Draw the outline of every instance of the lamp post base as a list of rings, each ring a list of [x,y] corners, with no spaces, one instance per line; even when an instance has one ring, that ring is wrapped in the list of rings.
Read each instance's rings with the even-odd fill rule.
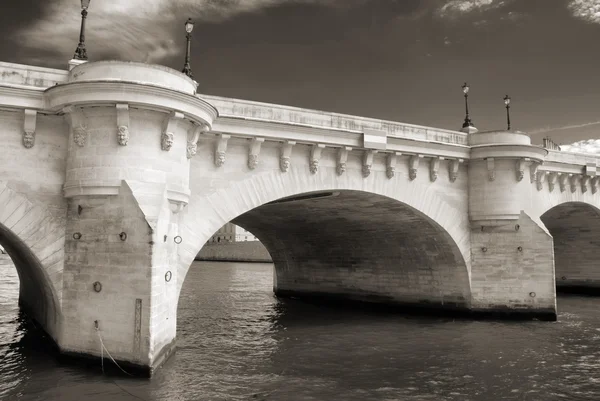
[[[69,71],[73,69],[75,67],[81,64],[89,62],[87,60],[83,60],[75,59],[76,58],[69,60],[68,64],[69,68]]]

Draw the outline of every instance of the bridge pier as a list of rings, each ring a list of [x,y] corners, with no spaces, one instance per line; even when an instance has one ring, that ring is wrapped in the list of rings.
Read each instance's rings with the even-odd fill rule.
[[[64,195],[68,202],[65,236],[65,259],[63,275],[62,321],[58,344],[64,354],[97,357],[108,352],[121,363],[149,375],[174,349],[178,290],[178,249],[182,239],[179,233],[180,213],[189,202],[189,162],[200,133],[208,129],[217,111],[195,96],[195,83],[185,75],[162,67],[132,63],[101,62],[77,65],[69,73],[68,83],[49,88],[48,95],[52,109],[63,111],[68,125],[68,149]],[[154,86],[139,84],[140,76],[152,81]]]
[[[483,313],[520,315],[551,320],[556,320],[556,302],[554,276],[554,258],[552,237],[537,216],[533,218],[523,211],[528,209],[527,203],[531,200],[534,188],[531,184],[536,182],[537,167],[542,162],[547,150],[531,145],[529,136],[518,132],[493,131],[470,134],[471,158],[469,169],[469,216],[471,224],[471,275],[472,311]]]

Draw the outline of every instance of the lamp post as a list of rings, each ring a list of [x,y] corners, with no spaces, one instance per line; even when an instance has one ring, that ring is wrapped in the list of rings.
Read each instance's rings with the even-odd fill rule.
[[[464,94],[465,102],[465,108],[466,114],[465,119],[463,124],[463,128],[472,127],[473,127],[472,121],[471,120],[469,116],[468,101],[468,97],[469,87],[466,81],[462,87],[462,89]]]
[[[185,74],[189,77],[193,79],[190,63],[191,41],[191,33],[193,29],[194,24],[191,18],[188,18],[185,24],[186,35],[187,43],[187,47],[184,67],[182,71]]]
[[[507,130],[510,130],[511,128],[510,117],[510,113],[509,111],[510,107],[510,103],[511,99],[507,94],[504,98],[504,102],[506,107],[507,117]]]
[[[77,60],[86,60],[88,59],[86,50],[85,45],[85,21],[88,13],[87,10],[90,4],[90,0],[81,0],[81,5],[82,9],[81,14],[82,19],[81,20],[80,34],[79,43],[77,47],[73,58]]]

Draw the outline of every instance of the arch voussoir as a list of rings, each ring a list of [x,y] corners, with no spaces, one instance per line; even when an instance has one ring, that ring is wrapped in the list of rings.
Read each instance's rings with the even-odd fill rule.
[[[346,174],[340,178],[335,172],[335,168],[322,166],[315,175],[307,175],[303,167],[291,168],[285,175],[277,171],[266,171],[249,174],[241,180],[232,181],[226,186],[208,192],[192,190],[192,195],[180,228],[189,238],[186,245],[179,254],[178,285],[180,289],[188,269],[197,254],[211,235],[229,221],[251,210],[278,199],[301,194],[319,191],[359,191],[390,198],[408,206],[437,225],[457,247],[457,251],[465,266],[469,277],[470,259],[469,228],[466,210],[458,210],[443,199],[443,194],[426,183],[410,182],[404,176],[398,176],[382,185],[378,179],[366,180]]]

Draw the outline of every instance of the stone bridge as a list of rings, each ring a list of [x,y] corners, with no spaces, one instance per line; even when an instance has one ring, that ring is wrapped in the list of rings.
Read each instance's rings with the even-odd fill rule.
[[[20,278],[20,305],[43,327],[65,355],[100,356],[99,332],[114,358],[151,373],[175,348],[178,297],[188,269],[205,242],[229,220],[251,231],[265,244],[275,263],[274,292],[279,295],[346,299],[470,313],[499,313],[556,320],[556,287],[600,288],[600,270],[595,261],[600,247],[598,158],[531,146],[529,136],[518,131],[464,132],[197,94],[195,81],[170,68],[129,62],[103,61],[82,64],[65,71],[0,62],[0,243],[12,257]]]

